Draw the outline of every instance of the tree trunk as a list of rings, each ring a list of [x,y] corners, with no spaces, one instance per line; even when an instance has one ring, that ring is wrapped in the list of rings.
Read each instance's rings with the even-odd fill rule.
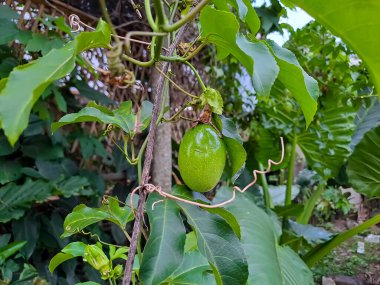
[[[153,184],[161,187],[163,191],[167,192],[171,192],[172,180],[172,155],[171,132],[171,123],[161,123],[157,128],[157,133],[156,137],[154,150],[153,154],[152,177]],[[164,97],[165,103],[165,107],[171,106],[170,105],[169,87],[165,86]],[[159,72],[155,69],[153,69],[152,80],[152,85],[155,86],[155,83],[159,76]],[[155,95],[155,90],[153,92]]]

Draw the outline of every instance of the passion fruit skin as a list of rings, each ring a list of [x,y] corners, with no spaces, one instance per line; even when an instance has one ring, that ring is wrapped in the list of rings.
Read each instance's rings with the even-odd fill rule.
[[[186,185],[192,190],[198,192],[206,192],[214,188],[219,181],[224,169],[226,158],[226,148],[224,143],[213,128],[208,125],[203,124],[195,127],[186,132],[180,144],[178,159],[179,168],[181,176]]]

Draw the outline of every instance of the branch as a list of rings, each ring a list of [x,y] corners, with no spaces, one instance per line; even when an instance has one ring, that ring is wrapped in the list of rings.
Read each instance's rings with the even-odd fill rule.
[[[156,95],[154,101],[151,122],[148,137],[147,147],[145,155],[144,166],[142,176],[142,186],[148,183],[150,178],[150,171],[153,155],[153,151],[158,118],[161,107],[164,88],[165,76],[161,74],[158,79],[155,90]],[[141,192],[134,224],[130,246],[128,254],[128,258],[126,262],[123,281],[123,285],[129,285],[131,281],[131,277],[133,268],[133,264],[136,253],[138,238],[141,226],[141,223],[144,213],[145,202],[148,191],[143,187]],[[169,48],[168,53],[169,56],[173,54],[177,45],[179,44],[189,24],[186,24],[179,30],[173,42]],[[168,62],[164,62],[161,69],[165,75],[168,70],[169,64]]]

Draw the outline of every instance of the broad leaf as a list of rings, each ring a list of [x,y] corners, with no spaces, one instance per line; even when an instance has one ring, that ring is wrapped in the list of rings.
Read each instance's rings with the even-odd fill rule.
[[[41,224],[38,219],[36,214],[31,211],[29,211],[23,218],[12,222],[12,232],[14,233],[14,237],[15,241],[27,241],[27,244],[21,250],[22,255],[26,257],[26,258],[30,258],[33,253],[39,239],[40,235]]]
[[[236,236],[231,228],[226,221],[217,215],[212,214],[195,206],[183,203],[178,203],[187,218],[187,220],[196,233],[197,237],[199,250],[208,260],[214,272],[214,274],[217,284],[222,284],[226,285],[231,284],[245,284],[248,277],[248,268],[245,255],[239,240]]]
[[[0,248],[0,265],[3,264],[6,259],[19,251],[25,246],[26,242],[27,241],[16,241],[18,242],[13,242],[5,246]]]
[[[317,20],[328,28],[336,35],[340,37],[363,59],[366,64],[375,84],[377,90],[380,90],[380,59],[378,49],[380,42],[380,20],[379,16],[380,10],[380,1],[370,1],[364,5],[362,0],[337,0],[333,1],[325,0],[314,1],[308,0],[288,0],[292,3],[302,8]]]
[[[149,196],[147,203],[147,211],[151,227],[148,241],[144,249],[139,275],[141,279],[146,285],[154,284],[159,284],[171,275],[181,263],[183,259],[186,231],[180,214],[180,210],[176,203],[168,199],[153,205],[163,197],[155,193]]]
[[[250,30],[253,35],[256,35],[260,28],[260,20],[253,7],[253,5],[250,0],[228,0],[229,3],[238,11],[239,17],[242,21],[246,23]]]
[[[15,68],[4,82],[4,86],[0,92],[0,121],[5,134],[13,146],[27,126],[30,113],[33,106],[38,99],[49,84],[65,76],[74,69],[76,56],[84,50],[99,47],[107,47],[110,41],[110,27],[101,19],[95,32],[84,32],[80,34],[71,42],[59,49],[54,49],[45,56],[21,66]]]
[[[356,119],[355,124],[356,122],[356,130],[352,138],[350,146],[353,150],[357,144],[361,141],[365,133],[374,128],[380,125],[380,105],[379,100],[380,99],[376,98],[371,101],[371,105],[367,107],[363,105],[357,113]]]
[[[51,194],[52,187],[47,183],[40,180],[35,181],[27,180],[23,185],[19,186],[13,183],[8,183],[5,187],[0,188],[0,201],[2,201],[0,204],[0,222],[7,222],[13,219],[17,219],[23,216],[25,211],[27,210],[34,201],[42,201],[48,198]]]
[[[275,224],[273,220],[266,212],[255,205],[252,193],[247,192],[243,194],[237,193],[235,201],[225,207],[228,210],[235,215],[241,227],[242,237],[241,241],[248,261],[250,274],[247,284],[253,285],[270,284],[303,285],[314,284],[311,272],[298,256],[287,247],[279,246],[278,242],[280,235],[280,231],[279,226]],[[231,188],[223,187],[218,190],[215,202],[224,201],[230,197]]]
[[[278,186],[273,185],[269,185],[269,193],[270,195],[274,206],[284,206],[285,201],[286,185],[276,185]],[[300,191],[300,187],[297,185],[293,185],[292,188],[291,198],[292,200],[298,195]]]
[[[77,113],[68,114],[63,117],[57,122],[52,124],[52,132],[56,131],[60,127],[70,124],[84,122],[97,122],[105,124],[110,124],[119,128],[133,137],[137,133],[142,132],[150,123],[152,107],[152,102],[144,101],[141,108],[136,115],[132,113],[132,102],[129,100],[122,103],[121,104],[118,109],[113,110],[113,111],[105,107],[98,105],[92,101],[84,108]]]
[[[247,155],[245,150],[242,144],[242,140],[239,134],[235,123],[230,119],[223,116],[215,116],[214,120],[217,127],[220,131],[223,137],[224,142],[227,150],[228,158],[228,163],[230,167],[230,175],[234,182],[239,176],[244,167]]]
[[[348,163],[347,174],[351,183],[356,191],[369,197],[380,197],[380,180],[379,182],[380,174],[380,126],[377,127],[366,133],[361,141],[356,146],[354,152],[349,158]]]
[[[216,284],[213,275],[207,272],[212,270],[206,258],[197,251],[193,251],[185,255],[182,262],[176,270],[172,273],[170,277],[165,280],[164,284],[168,283],[172,285],[185,285],[183,284],[192,285],[211,285]]]
[[[85,227],[103,220],[107,220],[117,224],[120,228],[124,229],[127,223],[133,220],[133,214],[131,210],[128,206],[120,207],[118,201],[114,199],[109,199],[108,204],[98,208],[90,208],[83,204],[77,206],[73,210],[65,219],[64,224],[64,232],[61,237],[68,237],[84,229]]]
[[[56,190],[60,192],[63,196],[67,198],[72,196],[76,194],[78,194],[88,186],[90,185],[90,184],[87,178],[79,176],[74,176],[67,178],[59,182],[54,184]]]
[[[290,228],[297,237],[301,237],[305,239],[308,243],[312,245],[314,244],[318,244],[322,242],[325,242],[331,239],[331,238],[335,235],[331,233],[322,228],[317,227],[310,225],[306,225],[297,223],[291,220],[289,220],[289,224]]]
[[[6,160],[0,159],[0,185],[8,183],[16,180],[20,178],[21,177],[21,173],[22,167],[20,163],[16,161]]]
[[[250,42],[242,36],[238,35],[239,29],[239,24],[234,14],[228,11],[220,11],[207,6],[202,11],[200,17],[202,36],[217,46],[218,56],[221,59],[231,54],[238,59],[239,62],[244,65],[248,72],[251,76],[253,81],[253,85],[257,93],[265,95],[269,94],[271,88],[277,76],[279,70],[277,64],[268,48],[262,42]],[[221,21],[225,25],[220,25]]]
[[[57,267],[64,262],[71,259],[76,258],[74,257],[84,256],[85,249],[87,245],[81,242],[74,242],[69,244],[61,250],[61,252],[57,254],[50,260],[49,266],[49,270],[52,274],[56,267]]]
[[[281,47],[272,41],[267,41],[274,54],[277,62],[280,68],[280,71],[278,75],[278,78],[297,100],[304,114],[306,122],[306,126],[309,126],[317,110],[317,101],[319,94],[319,90],[317,81],[307,74],[301,67],[293,53],[286,49]]]

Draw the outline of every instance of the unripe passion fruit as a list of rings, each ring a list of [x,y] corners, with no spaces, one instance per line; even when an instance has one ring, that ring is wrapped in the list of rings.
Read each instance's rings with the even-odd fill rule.
[[[226,149],[224,143],[213,128],[211,126],[202,124],[186,132],[181,142],[179,150],[178,161],[180,173],[183,180],[188,187],[194,191],[199,192],[206,192],[212,189],[218,182],[222,174],[226,160]]]

